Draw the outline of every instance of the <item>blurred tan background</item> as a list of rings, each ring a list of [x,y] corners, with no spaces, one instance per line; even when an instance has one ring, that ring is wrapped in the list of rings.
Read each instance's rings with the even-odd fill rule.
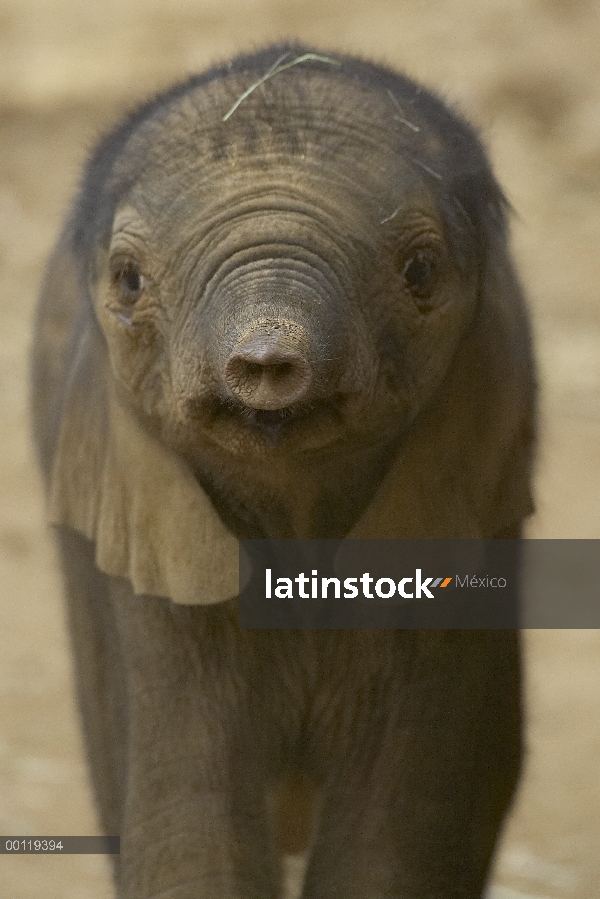
[[[403,69],[435,88],[481,127],[500,179],[517,213],[513,223],[514,248],[534,316],[542,390],[542,421],[537,483],[538,509],[530,533],[546,537],[600,537],[600,2],[583,0],[173,0],[0,0],[0,834],[84,834],[96,831],[73,705],[58,576],[43,522],[42,501],[27,431],[27,356],[35,298],[44,263],[77,180],[81,164],[96,137],[138,100],[209,63],[278,38],[294,36],[323,48],[357,52]],[[600,895],[600,633],[593,631],[530,631],[525,634],[528,714],[526,774],[500,849],[489,899],[597,899]],[[91,856],[41,858],[0,855],[0,896],[9,899],[106,899],[112,894],[105,859]]]

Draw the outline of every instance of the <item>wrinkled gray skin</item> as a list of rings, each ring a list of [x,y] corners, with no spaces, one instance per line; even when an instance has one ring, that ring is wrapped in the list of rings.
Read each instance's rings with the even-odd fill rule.
[[[274,47],[191,81],[143,107],[100,144],[47,275],[34,350],[34,417],[39,454],[47,477],[52,462],[70,342],[78,317],[98,319],[120,391],[141,422],[189,463],[227,526],[239,537],[336,537],[348,534],[422,410],[434,403],[463,339],[481,312],[483,283],[490,258],[507,272],[508,290],[521,303],[506,252],[503,203],[475,135],[437,100],[402,77],[350,59],[338,66],[308,60],[268,79],[222,121],[235,100],[287,50]],[[514,631],[481,631],[239,631],[234,601],[211,606],[178,606],[161,597],[134,598],[129,582],[100,573],[89,541],[64,528],[58,534],[70,614],[78,691],[95,791],[104,830],[122,836],[122,855],[116,867],[116,894],[127,899],[267,899],[281,895],[279,849],[297,849],[308,831],[310,851],[303,896],[307,899],[472,899],[481,895],[497,834],[517,781],[520,756],[519,653]],[[530,398],[533,392],[525,318],[515,355]],[[519,520],[496,536],[518,536]],[[307,52],[292,46],[287,61]],[[524,429],[531,431],[531,402]]]

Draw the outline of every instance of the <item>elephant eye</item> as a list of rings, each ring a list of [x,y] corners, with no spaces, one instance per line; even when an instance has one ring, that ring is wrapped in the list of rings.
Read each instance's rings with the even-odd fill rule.
[[[419,250],[405,260],[402,272],[405,284],[418,305],[426,306],[429,299],[437,283],[439,268],[438,260],[431,252]]]
[[[118,287],[121,295],[121,301],[126,305],[131,306],[135,304],[139,298],[144,288],[144,278],[140,272],[138,263],[130,259],[125,260],[121,259],[114,262],[112,269],[112,275],[114,284]]]

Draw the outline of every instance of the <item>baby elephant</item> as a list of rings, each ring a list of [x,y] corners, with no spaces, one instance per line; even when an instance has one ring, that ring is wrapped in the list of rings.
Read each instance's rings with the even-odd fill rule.
[[[527,316],[507,250],[506,206],[476,134],[437,98],[399,74],[358,60],[290,45],[271,47],[196,76],[140,107],[98,144],[48,269],[37,319],[33,361],[35,435],[64,574],[79,700],[96,799],[104,831],[121,835],[121,856],[115,868],[116,894],[125,899],[273,899],[282,895],[281,853],[306,848],[305,899],[469,899],[481,896],[497,836],[514,790],[520,763],[520,669],[517,633],[509,630],[242,630],[237,623],[238,541],[243,538],[515,538],[531,509],[530,478],[534,424],[534,381]]]

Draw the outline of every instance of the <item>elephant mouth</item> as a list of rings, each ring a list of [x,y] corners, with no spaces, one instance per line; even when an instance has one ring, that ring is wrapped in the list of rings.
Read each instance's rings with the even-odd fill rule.
[[[286,407],[278,410],[256,410],[244,409],[242,413],[243,422],[250,427],[260,432],[268,439],[275,441],[285,432],[289,431],[296,423],[310,416],[312,410],[295,407]]]
[[[336,419],[339,425],[339,410],[335,403],[322,401],[307,405],[291,406],[276,410],[252,410],[245,408],[238,414],[240,422],[271,444],[278,443],[301,433],[307,435],[320,429],[326,419],[331,425]]]
[[[271,446],[277,445],[298,438],[303,443],[322,443],[327,431],[326,443],[337,438],[343,429],[342,399],[335,397],[302,404],[296,404],[273,410],[254,409],[229,398],[218,402],[213,408],[213,424],[229,425],[253,435]]]

